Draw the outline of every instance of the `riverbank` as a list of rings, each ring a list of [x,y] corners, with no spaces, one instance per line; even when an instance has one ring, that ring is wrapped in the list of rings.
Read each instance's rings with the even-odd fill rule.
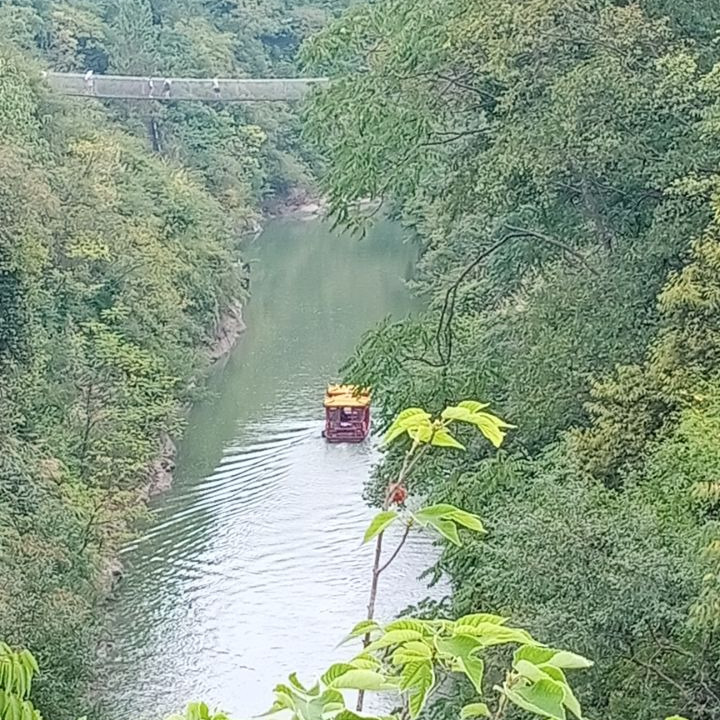
[[[235,297],[228,305],[208,335],[208,340],[203,350],[206,360],[204,372],[208,371],[230,353],[243,333],[246,329],[243,313],[243,303]],[[174,437],[165,431],[158,439],[156,456],[147,464],[145,475],[146,479],[139,492],[139,502],[146,503],[153,497],[168,491],[173,485],[176,463],[178,435]],[[108,557],[100,576],[100,590],[108,598],[117,584],[123,578],[124,570],[122,562],[118,556]],[[257,221],[246,232],[247,236],[255,239],[262,233],[263,227],[261,222]],[[187,415],[192,406],[187,404],[179,408],[181,415]]]
[[[327,217],[330,210],[330,198],[308,191],[298,191],[276,201],[267,206],[265,212],[266,217],[273,219],[290,218],[309,220]],[[354,202],[351,206],[354,210],[367,211],[373,214],[379,209],[382,202],[368,198]]]
[[[171,437],[169,433],[163,433],[158,440],[158,448],[156,456],[148,465],[146,472],[146,482],[140,492],[139,502],[146,503],[153,497],[168,491],[173,485],[177,451],[176,438]],[[209,369],[229,354],[246,328],[243,318],[243,307],[239,300],[233,300],[221,317],[211,335],[211,339],[206,349],[207,367]],[[118,556],[113,556],[107,561],[101,574],[100,585],[102,594],[110,596],[118,582],[122,580],[124,569],[122,562]],[[184,414],[190,411],[190,405],[181,408]]]
[[[300,189],[291,192],[281,198],[275,198],[264,206],[263,212],[264,216],[269,219],[289,218],[308,219],[322,217],[326,214],[328,206],[328,200],[317,193],[306,189]]]
[[[246,328],[243,316],[243,305],[238,299],[232,301],[226,310],[222,315],[213,332],[206,353],[208,361],[208,369],[230,353]],[[149,465],[147,473],[148,480],[142,496],[145,501],[152,497],[168,490],[172,485],[177,449],[174,439],[168,433],[163,433],[159,440],[159,447],[157,456]],[[186,407],[182,409],[187,412],[190,407]]]

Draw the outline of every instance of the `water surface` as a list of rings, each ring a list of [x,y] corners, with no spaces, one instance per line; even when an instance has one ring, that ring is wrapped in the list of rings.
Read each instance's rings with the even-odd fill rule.
[[[414,254],[393,224],[381,224],[362,241],[332,233],[318,221],[285,220],[272,223],[247,251],[253,261],[253,298],[246,311],[248,330],[212,383],[213,396],[193,409],[179,452],[174,487],[152,502],[152,523],[122,554],[127,573],[110,608],[110,645],[100,669],[101,715],[111,720],[155,720],[198,698],[244,719],[269,708],[273,686],[294,670],[308,680],[351,651],[335,647],[341,637],[365,614],[372,550],[359,542],[372,512],[362,501],[362,488],[377,454],[372,444],[328,446],[321,437],[323,389],[366,329],[388,314],[405,315],[412,307],[403,279],[411,272]],[[434,555],[429,541],[419,538],[383,576],[377,614],[386,619],[427,594],[417,577]]]

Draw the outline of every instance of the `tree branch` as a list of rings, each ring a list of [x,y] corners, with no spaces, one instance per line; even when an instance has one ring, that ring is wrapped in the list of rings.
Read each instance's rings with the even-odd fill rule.
[[[475,135],[486,133],[488,129],[482,128],[477,129],[453,132],[439,131],[435,133],[436,135],[447,136],[443,139],[435,140],[430,140],[418,144],[417,147],[422,147],[435,146],[447,144],[454,142],[462,138]]]
[[[692,694],[677,681],[668,675],[662,670],[654,665],[643,661],[633,656],[632,655],[629,659],[634,663],[639,666],[654,674],[665,682],[673,687],[685,698],[691,702],[693,699]]]
[[[588,264],[584,256],[566,244],[552,237],[541,232],[508,224],[506,223],[503,227],[511,233],[504,238],[509,239],[523,237],[531,237],[563,250],[577,260],[581,265],[595,276],[600,274]]]
[[[436,76],[442,80],[446,81],[455,86],[497,103],[498,98],[493,94],[459,81],[458,79],[439,74]]]

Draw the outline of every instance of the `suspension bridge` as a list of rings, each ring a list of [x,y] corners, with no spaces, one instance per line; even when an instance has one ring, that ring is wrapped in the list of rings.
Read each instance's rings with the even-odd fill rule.
[[[64,95],[103,98],[155,101],[263,102],[298,101],[314,89],[327,86],[328,78],[279,78],[257,79],[233,78],[191,78],[151,77],[116,75],[96,75],[91,71],[84,73],[65,73],[48,71],[42,75],[52,90]]]

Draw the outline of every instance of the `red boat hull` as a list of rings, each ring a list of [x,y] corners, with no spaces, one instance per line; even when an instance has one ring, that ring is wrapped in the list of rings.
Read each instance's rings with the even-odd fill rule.
[[[369,433],[370,425],[370,407],[349,409],[331,408],[327,410],[325,428],[323,434],[327,441],[331,443],[359,443],[366,439]]]

